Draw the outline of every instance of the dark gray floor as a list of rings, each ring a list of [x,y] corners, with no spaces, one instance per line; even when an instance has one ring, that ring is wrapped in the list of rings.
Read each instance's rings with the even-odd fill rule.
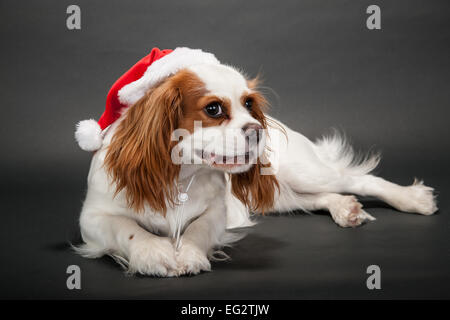
[[[82,30],[68,32],[65,23],[68,1],[46,0],[29,2],[5,0],[0,2],[0,92],[1,100],[0,135],[1,150],[0,163],[0,298],[372,298],[450,298],[449,198],[450,128],[448,124],[450,95],[450,2],[446,0],[421,0],[377,1],[382,11],[382,30],[370,31],[365,28],[366,9],[373,1],[318,0],[254,1],[229,0],[206,5],[202,0],[176,1],[77,1],[82,11]],[[253,76],[262,71],[266,85],[274,90],[279,97],[267,90],[273,105],[271,114],[312,139],[334,127],[344,130],[358,149],[375,149],[383,151],[384,159],[378,172],[384,177],[402,184],[410,184],[415,175],[439,191],[440,212],[430,217],[399,213],[373,201],[366,202],[366,208],[379,220],[356,229],[343,229],[336,226],[327,214],[301,214],[263,218],[244,240],[228,251],[233,261],[214,264],[212,273],[178,279],[128,278],[110,259],[84,260],[69,251],[66,242],[78,238],[78,220],[91,155],[78,149],[73,139],[74,125],[77,121],[101,115],[110,84],[154,46],[165,48],[187,46],[212,51],[223,61],[241,67]],[[82,272],[82,291],[66,290],[66,267],[71,264],[80,265]],[[382,291],[366,290],[366,266],[379,264],[382,274]]]
[[[213,264],[213,272],[179,279],[162,279],[139,277],[126,277],[115,263],[109,258],[89,260],[76,256],[68,249],[66,241],[78,239],[77,218],[85,178],[74,181],[69,167],[66,172],[47,178],[34,176],[35,184],[28,187],[23,184],[10,182],[8,190],[3,190],[1,236],[1,298],[175,298],[266,299],[329,298],[450,298],[450,257],[449,234],[450,220],[448,198],[440,196],[440,213],[430,217],[400,213],[371,200],[364,202],[367,209],[378,220],[355,229],[343,229],[334,224],[328,214],[322,213],[311,215],[302,213],[261,218],[258,226],[251,229],[249,235],[227,252],[232,256],[232,261]],[[66,289],[66,267],[72,264],[80,265],[82,272],[82,291],[70,291]],[[370,292],[366,287],[366,267],[373,264],[380,265],[382,276],[382,290]],[[444,176],[435,176],[431,168],[421,173],[429,178],[427,182],[434,186],[444,195],[450,191],[450,185]],[[399,174],[397,169],[387,170],[382,168],[382,172],[396,181],[406,183],[412,181],[403,173]]]

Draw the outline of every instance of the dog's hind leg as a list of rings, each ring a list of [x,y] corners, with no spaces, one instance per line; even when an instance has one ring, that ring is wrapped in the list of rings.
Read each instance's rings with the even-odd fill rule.
[[[414,180],[413,184],[409,186],[402,186],[388,181],[382,178],[372,175],[365,175],[358,177],[349,177],[342,185],[342,191],[362,196],[373,196],[387,203],[399,211],[423,214],[424,215],[430,215],[434,213],[438,210],[435,197],[433,193],[434,189],[423,184],[423,181]]]
[[[429,215],[438,210],[432,188],[424,185],[421,181],[415,181],[411,186],[401,186],[371,174],[372,170],[376,167],[380,159],[379,155],[358,156],[344,138],[338,135],[323,138],[314,144],[299,134],[288,130],[289,138],[289,143],[284,146],[277,175],[278,180],[282,185],[279,199],[284,199],[285,206],[282,201],[277,201],[275,209],[288,209],[296,204],[299,210],[302,203],[295,200],[295,194],[318,194],[341,193],[375,197],[402,211]]]

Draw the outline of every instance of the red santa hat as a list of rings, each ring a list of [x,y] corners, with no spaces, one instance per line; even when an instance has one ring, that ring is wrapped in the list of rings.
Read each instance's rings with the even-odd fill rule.
[[[153,48],[149,55],[143,58],[117,80],[111,88],[107,96],[105,110],[98,122],[92,119],[80,121],[76,127],[75,137],[81,149],[88,151],[95,151],[101,148],[103,140],[103,132],[107,128],[120,117],[122,109],[131,106],[144,96],[148,90],[163,80],[183,69],[194,65],[205,64],[221,64],[214,55],[198,49],[181,48],[160,50],[157,48]]]

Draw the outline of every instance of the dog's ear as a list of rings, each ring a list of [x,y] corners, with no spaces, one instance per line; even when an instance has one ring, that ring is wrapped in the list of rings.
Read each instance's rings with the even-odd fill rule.
[[[182,113],[181,102],[181,91],[173,85],[171,79],[168,79],[158,86],[152,89],[134,105],[128,109],[117,129],[108,148],[105,160],[106,169],[117,186],[116,195],[121,191],[125,192],[126,198],[129,206],[138,212],[144,210],[144,205],[148,204],[152,209],[165,215],[168,205],[173,205],[176,194],[175,185],[181,166],[173,164],[170,154],[174,144],[171,140],[171,134],[176,128]]]
[[[254,211],[263,213],[273,208],[275,193],[279,191],[279,184],[274,174],[269,175],[265,174],[262,174],[262,169],[265,168],[270,167],[270,164],[262,164],[259,158],[257,164],[253,165],[249,171],[231,175],[231,185],[233,194],[250,209]]]

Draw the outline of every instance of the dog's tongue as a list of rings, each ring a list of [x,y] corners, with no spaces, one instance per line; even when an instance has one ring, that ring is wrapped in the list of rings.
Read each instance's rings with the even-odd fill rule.
[[[203,158],[212,164],[228,164],[232,165],[239,164],[240,161],[244,163],[247,163],[249,159],[249,153],[247,153],[243,156],[226,156],[218,155],[214,153],[203,152]]]
[[[210,153],[212,154],[207,155],[207,159],[213,163],[218,164],[226,164],[227,162],[227,157],[223,156],[216,155],[215,153]],[[229,163],[231,159],[228,159],[228,161]]]
[[[207,154],[206,157],[208,160],[214,163],[216,159],[216,157],[215,153],[209,153],[211,154]]]

